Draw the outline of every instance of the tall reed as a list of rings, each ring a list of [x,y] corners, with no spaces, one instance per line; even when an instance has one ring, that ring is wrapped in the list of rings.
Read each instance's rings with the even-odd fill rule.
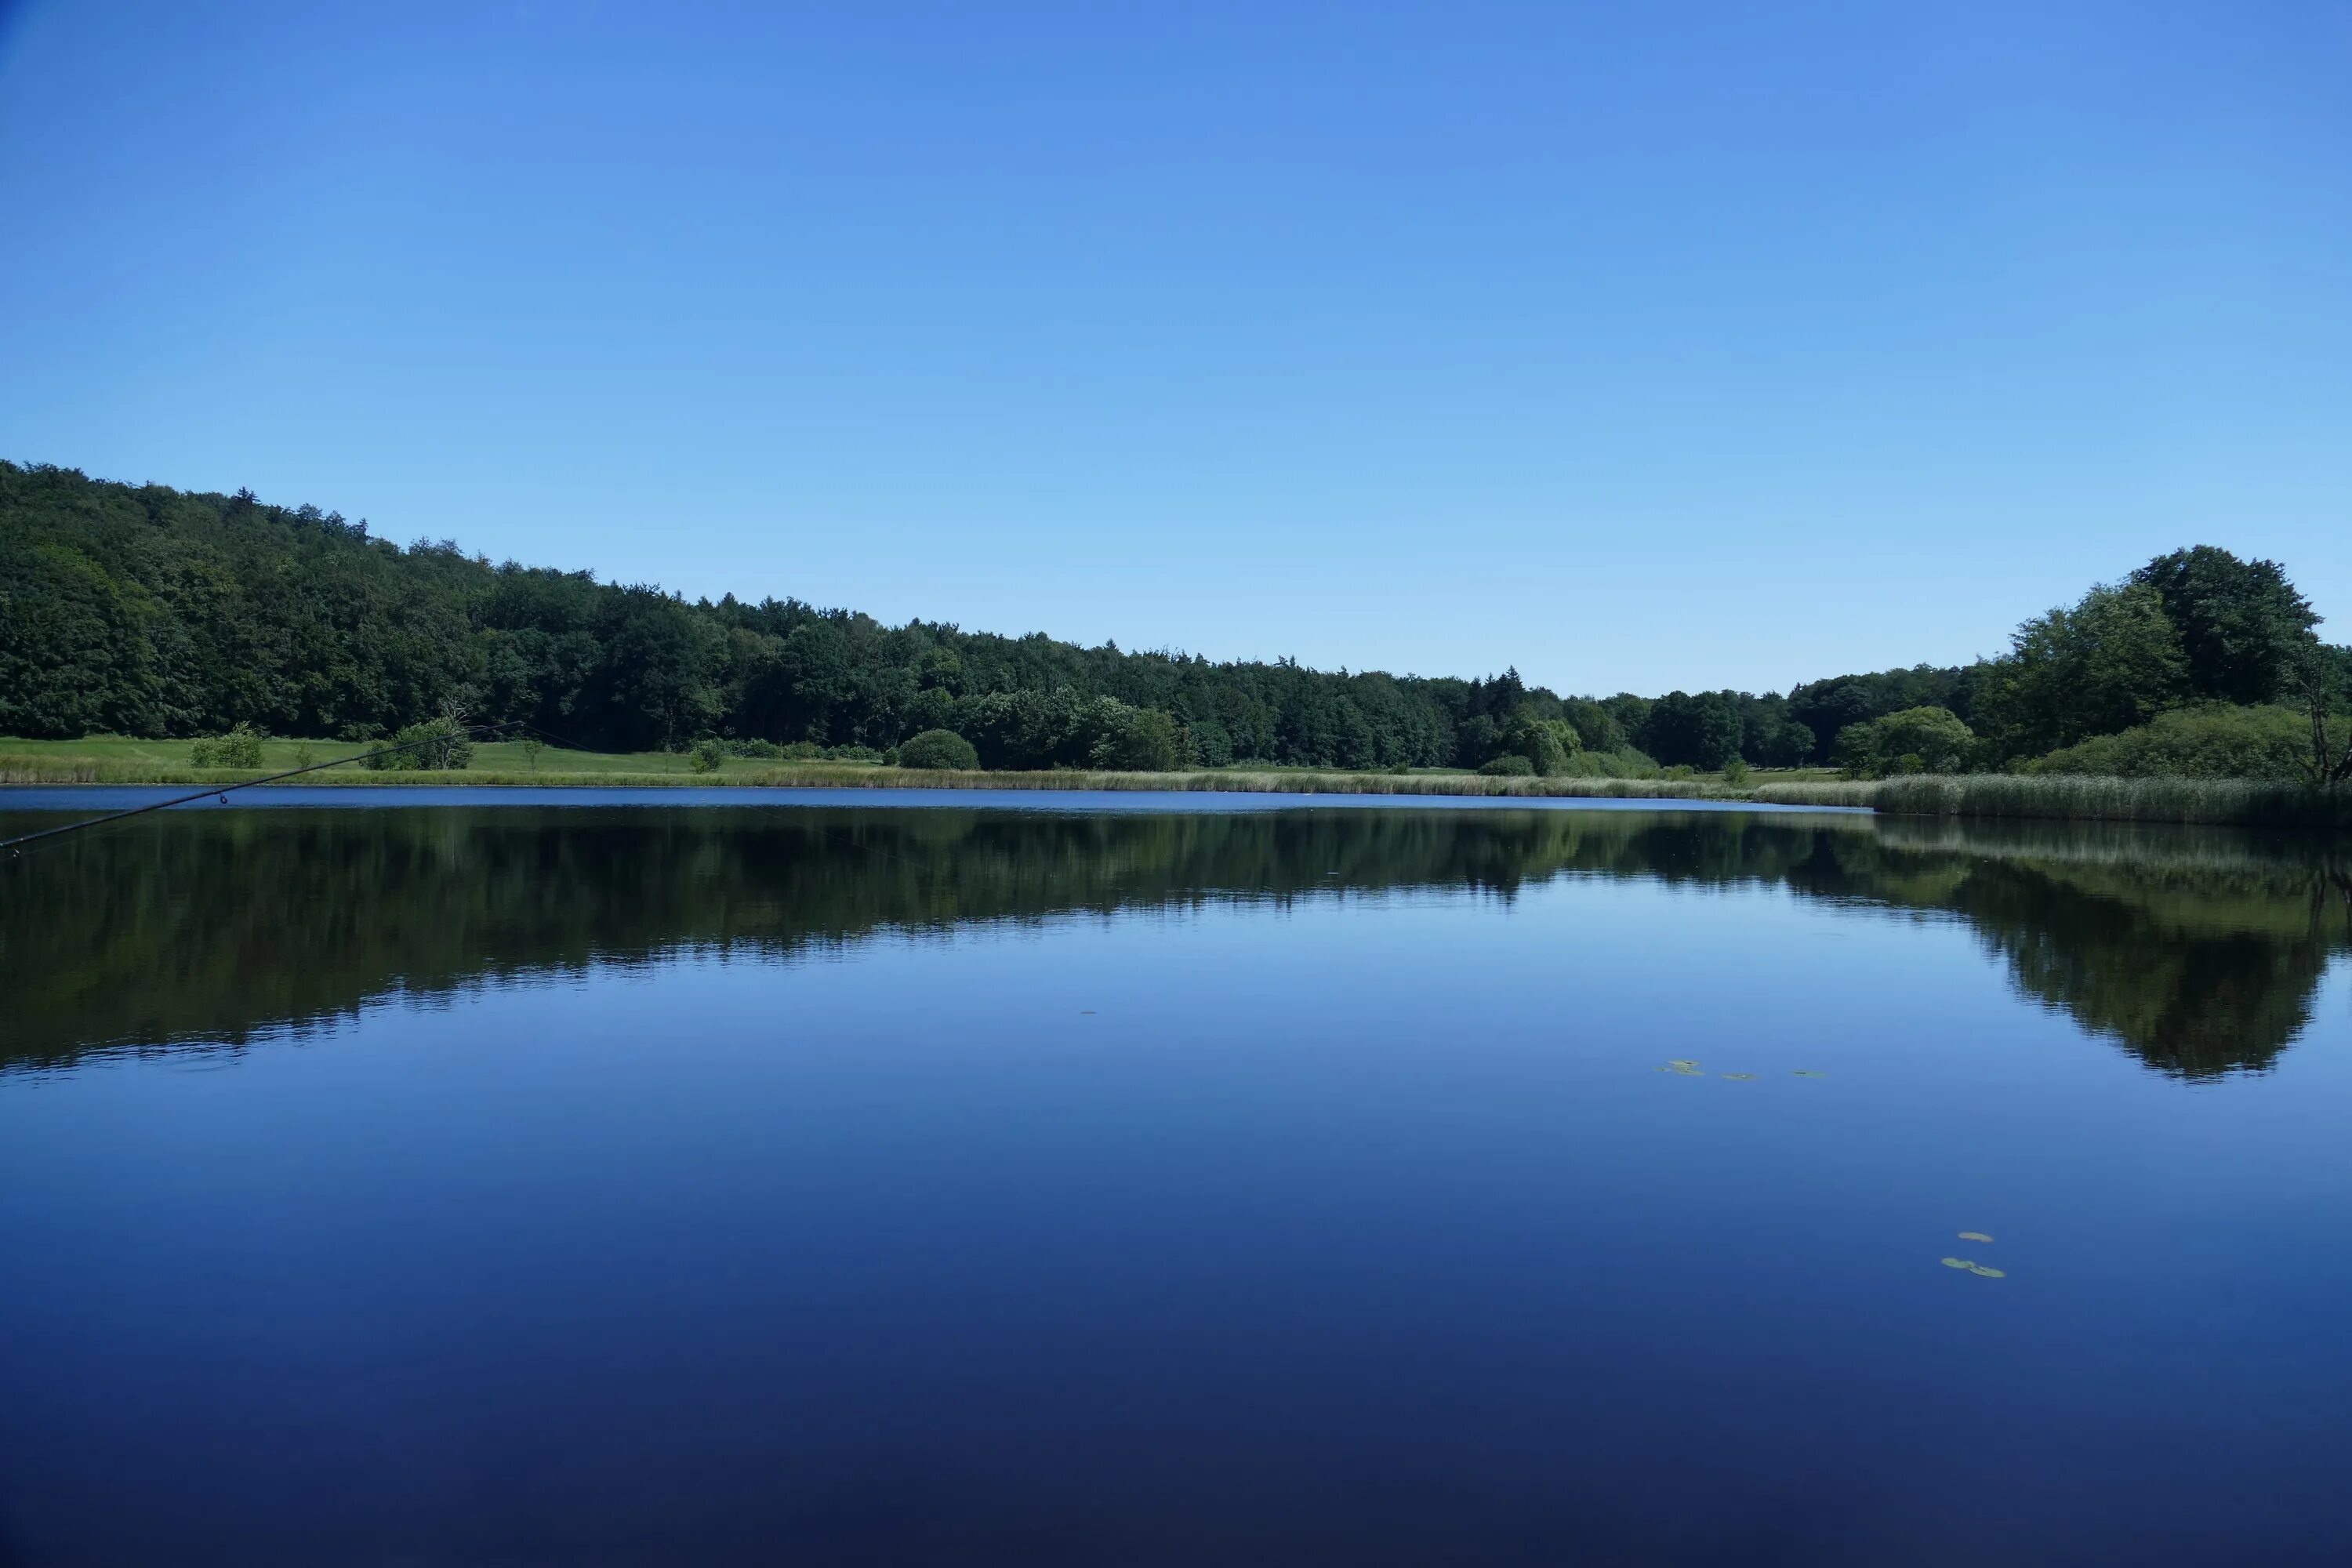
[[[2337,829],[2352,827],[2352,791],[2326,790],[2286,781],[2068,775],[1987,774],[1893,777],[1875,784],[1866,802],[1882,814],[1934,816],[2007,816]]]

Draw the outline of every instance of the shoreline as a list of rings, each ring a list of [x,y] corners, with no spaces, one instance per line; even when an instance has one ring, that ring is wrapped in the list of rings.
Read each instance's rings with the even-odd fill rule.
[[[446,771],[325,771],[283,787],[306,790],[402,789],[707,791],[943,792],[1234,795],[1495,801],[1609,800],[1736,806],[1862,809],[1890,818],[1994,818],[2148,823],[2334,834],[2352,829],[2352,791],[2316,789],[2292,782],[2066,775],[1913,775],[1880,780],[1760,780],[1738,787],[1712,779],[1643,779],[1235,770],[1144,773],[1045,770],[1032,772],[919,770],[856,763],[735,762],[713,773],[486,769]],[[270,770],[194,769],[98,758],[58,758],[0,754],[0,810],[16,790],[246,785],[273,775]]]
[[[328,771],[307,776],[303,787],[664,788],[1055,791],[1264,794],[1743,801],[1759,798],[1754,791],[1698,780],[1637,779],[1202,770],[1170,773],[912,770],[851,763],[759,764],[743,761],[709,773],[483,769],[446,771]],[[190,788],[247,784],[272,775],[272,770],[158,767],[115,762],[0,756],[0,786],[173,785]],[[1775,801],[1767,804],[1857,805],[1852,798]],[[1842,793],[1854,786],[1831,784]]]

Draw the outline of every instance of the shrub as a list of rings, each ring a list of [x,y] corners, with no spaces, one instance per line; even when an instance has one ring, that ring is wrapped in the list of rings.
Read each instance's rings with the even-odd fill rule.
[[[1537,771],[1534,763],[1527,757],[1513,753],[1506,753],[1491,758],[1476,769],[1479,774],[1490,776],[1533,776]]]
[[[1722,770],[1723,778],[1727,784],[1735,786],[1744,786],[1750,781],[1751,770],[1744,759],[1735,756],[1726,763]]]
[[[1661,770],[1655,761],[1643,752],[1629,746],[1612,751],[1582,751],[1569,756],[1560,770],[1561,775],[1575,778],[1652,779],[1660,776]]]
[[[381,750],[367,754],[362,764],[371,771],[425,771],[461,770],[470,767],[476,743],[456,720],[443,718],[404,727],[388,741],[388,747],[406,749],[394,751]]]
[[[933,729],[923,731],[904,742],[898,749],[898,765],[903,768],[935,770],[976,770],[980,760],[971,742],[951,731]]]
[[[1569,758],[1580,749],[1580,740],[1573,727],[1562,721],[1540,720],[1523,713],[1506,725],[1499,737],[1499,754],[1514,754],[1527,758],[1535,773],[1549,775],[1563,772]]]
[[[689,752],[689,765],[692,771],[700,773],[715,773],[721,768],[729,754],[725,742],[714,737],[706,737],[694,744]]]
[[[726,755],[739,759],[782,760],[786,756],[786,748],[772,741],[756,738],[729,740],[722,743]]]
[[[2312,752],[2309,714],[2282,706],[2234,707],[2216,704],[2167,712],[2142,725],[2087,740],[2017,765],[2016,772],[2032,774],[2294,780],[2306,776]]]
[[[248,724],[241,722],[226,734],[217,737],[195,739],[191,744],[191,765],[200,768],[258,769],[262,764],[262,734]]]

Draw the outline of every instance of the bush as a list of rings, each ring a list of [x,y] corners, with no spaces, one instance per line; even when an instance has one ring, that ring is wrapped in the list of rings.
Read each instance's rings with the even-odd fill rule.
[[[1582,751],[1569,756],[1560,770],[1562,776],[1576,778],[1653,779],[1660,776],[1661,770],[1655,761],[1645,753],[1629,746],[1613,751]]]
[[[2282,706],[2237,707],[2208,705],[2162,713],[2148,723],[2085,741],[2016,765],[2016,772],[2032,774],[2295,780],[2306,776],[2312,752],[2309,714]]]
[[[1726,763],[1722,770],[1723,778],[1727,784],[1735,786],[1743,786],[1750,782],[1751,770],[1744,759],[1735,756]]]
[[[931,770],[977,770],[979,759],[975,749],[968,740],[951,731],[933,729],[923,731],[904,742],[898,749],[898,765],[903,768]]]
[[[700,773],[715,773],[721,768],[728,756],[727,744],[716,738],[704,738],[694,744],[689,752],[689,765],[694,772]]]
[[[756,760],[782,760],[786,755],[786,748],[774,742],[763,739],[731,739],[723,742],[725,754],[733,758]]]
[[[1481,775],[1493,776],[1533,776],[1537,771],[1534,763],[1527,757],[1512,753],[1507,753],[1491,758],[1477,768],[1476,772]]]
[[[195,739],[191,744],[191,765],[200,768],[257,769],[262,766],[262,733],[245,723],[239,723],[226,734],[217,737]]]
[[[1564,772],[1569,758],[1580,749],[1580,740],[1573,727],[1562,721],[1540,720],[1524,713],[1511,721],[1500,732],[1498,754],[1526,757],[1535,773],[1548,775]]]
[[[394,751],[380,750],[367,754],[362,765],[373,771],[425,771],[464,770],[470,766],[476,744],[457,721],[443,718],[404,727],[386,742],[389,747],[405,749]]]

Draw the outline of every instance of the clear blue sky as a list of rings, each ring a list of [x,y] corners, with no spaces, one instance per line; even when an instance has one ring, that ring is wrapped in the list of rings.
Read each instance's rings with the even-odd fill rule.
[[[262,5],[81,3],[16,5],[0,29],[0,455],[364,514],[380,532],[705,594],[777,595],[996,630],[1433,674],[1519,669],[1561,689],[1774,687],[1843,670],[1998,652],[2013,623],[2172,546],[2202,541],[2284,560],[2342,637],[2352,622],[2352,6],[2337,4],[1129,6]]]

